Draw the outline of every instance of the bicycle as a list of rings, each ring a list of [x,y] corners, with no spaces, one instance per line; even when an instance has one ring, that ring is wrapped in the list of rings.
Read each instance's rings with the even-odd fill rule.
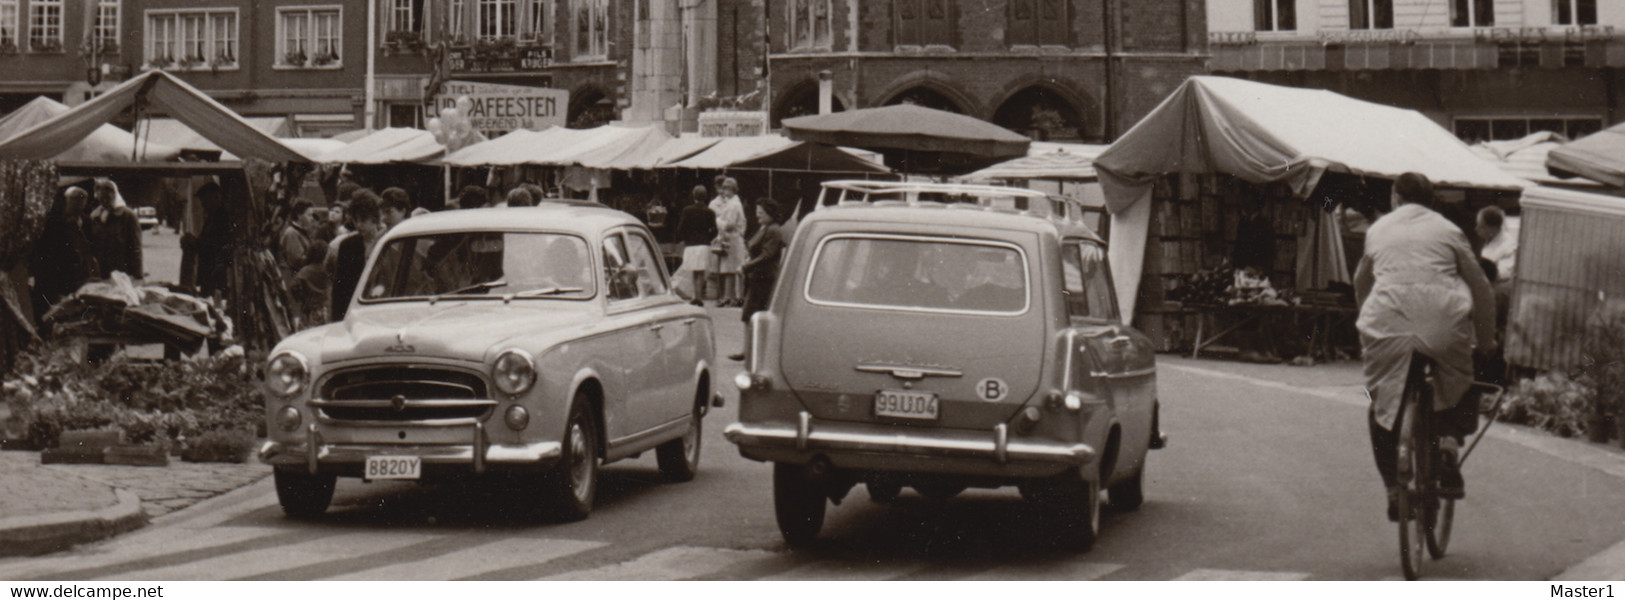
[[[1399,537],[1403,572],[1407,580],[1417,580],[1421,573],[1423,546],[1434,560],[1443,559],[1450,541],[1455,499],[1442,497],[1436,467],[1442,457],[1437,438],[1433,433],[1435,411],[1419,409],[1432,406],[1432,359],[1420,353],[1413,353],[1402,397],[1398,422],[1397,467],[1398,481],[1402,489],[1398,497]],[[1499,411],[1504,389],[1497,385],[1475,381],[1465,401],[1481,402],[1479,391],[1493,394],[1494,404],[1488,412],[1492,425]],[[1479,427],[1474,438],[1457,459],[1456,468],[1460,468],[1491,425]]]

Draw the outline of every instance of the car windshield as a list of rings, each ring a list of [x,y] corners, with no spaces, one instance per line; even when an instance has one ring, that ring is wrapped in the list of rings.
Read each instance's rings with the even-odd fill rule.
[[[463,232],[398,238],[389,241],[377,254],[362,296],[363,301],[458,297],[518,297],[587,298],[595,294],[587,243],[581,238],[563,234],[499,232]]]
[[[959,239],[876,236],[836,236],[822,241],[805,291],[809,301],[822,304],[882,307],[932,311],[1019,314],[1026,310],[1029,296],[1026,260],[1018,248],[1010,244]]]

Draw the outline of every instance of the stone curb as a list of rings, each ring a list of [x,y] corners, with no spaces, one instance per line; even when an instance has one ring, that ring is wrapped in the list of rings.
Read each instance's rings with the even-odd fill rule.
[[[53,552],[77,544],[99,540],[144,526],[149,521],[141,506],[141,500],[135,494],[122,489],[113,489],[117,501],[113,506],[101,509],[39,514],[0,519],[0,557],[35,555]]]

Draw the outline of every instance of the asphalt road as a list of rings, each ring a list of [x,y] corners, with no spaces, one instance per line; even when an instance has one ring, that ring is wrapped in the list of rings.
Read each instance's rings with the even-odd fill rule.
[[[1294,369],[1160,357],[1159,385],[1171,446],[1150,456],[1144,507],[1133,513],[1105,512],[1102,538],[1090,554],[1070,554],[1039,544],[1044,528],[1014,490],[973,490],[947,502],[931,502],[907,492],[891,506],[871,503],[860,487],[831,512],[818,545],[790,552],[777,534],[771,504],[770,466],[742,459],[720,432],[734,418],[736,393],[725,388],[730,405],[707,418],[701,474],[689,484],[661,483],[652,454],[604,468],[597,507],[589,519],[574,523],[540,522],[518,516],[502,488],[342,481],[333,508],[321,520],[295,521],[282,517],[269,480],[170,516],[109,542],[46,557],[0,561],[0,579],[114,580],[514,579],[1073,580],[1379,580],[1400,578],[1395,528],[1384,519],[1380,484],[1367,449],[1357,367],[1348,364]],[[1537,435],[1502,427],[1482,443],[1467,465],[1468,499],[1460,505],[1450,555],[1423,568],[1427,579],[1545,580],[1625,539],[1617,508],[1625,504],[1625,479],[1552,451]],[[737,310],[718,311],[721,354],[738,348]],[[726,361],[719,380],[727,381],[738,367]]]

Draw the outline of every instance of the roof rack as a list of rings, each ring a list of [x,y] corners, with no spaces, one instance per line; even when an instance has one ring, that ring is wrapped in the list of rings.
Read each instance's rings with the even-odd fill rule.
[[[814,210],[845,206],[864,205],[878,206],[895,205],[965,208],[973,207],[988,211],[1021,214],[1063,221],[1084,223],[1084,205],[1077,199],[1021,188],[975,184],[879,181],[865,180],[838,180],[825,182]]]

